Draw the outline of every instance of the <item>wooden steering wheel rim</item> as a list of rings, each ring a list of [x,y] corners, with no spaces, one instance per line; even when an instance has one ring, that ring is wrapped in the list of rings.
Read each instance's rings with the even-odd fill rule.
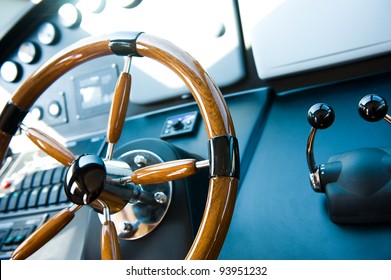
[[[134,49],[134,54],[119,54],[123,55],[132,55],[149,57],[165,65],[177,74],[184,82],[194,97],[201,112],[210,142],[218,138],[236,139],[232,119],[222,94],[209,75],[198,62],[187,53],[170,43],[159,38],[142,33],[120,33],[111,35],[105,38],[92,37],[81,41],[64,50],[44,64],[25,80],[13,95],[8,104],[17,111],[27,112],[42,93],[56,80],[66,72],[75,67],[92,59],[111,54],[121,52],[125,49]],[[235,170],[226,174],[211,174],[207,201],[203,217],[198,232],[185,259],[217,259],[227,233],[233,212],[238,184],[238,153],[236,145],[236,151],[230,151],[235,159],[236,171],[231,162],[223,162],[222,165],[229,166],[227,170]],[[6,121],[3,113],[0,118],[0,159],[3,159],[13,134],[1,127],[1,123]],[[129,46],[120,46],[120,51],[114,50],[113,41],[123,45],[129,42]],[[218,152],[212,156],[217,159],[221,156]],[[211,162],[211,166],[220,164],[218,159],[216,163]],[[23,115],[18,121],[18,125],[22,121]],[[232,148],[233,144],[227,144]]]

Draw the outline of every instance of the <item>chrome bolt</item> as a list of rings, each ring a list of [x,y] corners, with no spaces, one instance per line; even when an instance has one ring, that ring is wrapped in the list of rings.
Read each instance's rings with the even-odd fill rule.
[[[121,232],[123,232],[130,233],[134,231],[134,227],[133,227],[132,223],[125,221],[122,223]]]
[[[129,221],[123,221],[120,225],[118,236],[123,239],[127,239],[131,238],[135,235],[138,230],[140,223],[139,221],[133,222],[133,223]]]
[[[154,194],[154,198],[156,202],[160,204],[164,204],[166,203],[168,199],[167,200],[167,195],[165,193],[161,192],[158,192]]]
[[[147,160],[144,156],[140,155],[138,155],[134,157],[134,163],[139,167],[143,167],[147,165]]]

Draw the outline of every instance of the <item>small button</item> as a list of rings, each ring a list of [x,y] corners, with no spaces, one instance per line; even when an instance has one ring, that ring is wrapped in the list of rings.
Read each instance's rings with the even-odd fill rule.
[[[26,237],[26,236],[22,234],[18,234],[20,235],[15,236],[13,240],[13,244],[20,244]]]
[[[20,65],[15,62],[11,61],[7,61],[5,62],[4,62],[0,69],[1,77],[7,82],[13,83],[11,82],[17,82],[21,76],[22,72],[22,69]]]
[[[18,58],[23,62],[29,64],[36,62],[38,60],[40,53],[38,46],[34,43],[28,41],[21,44],[18,50]]]
[[[20,195],[17,207],[17,210],[25,209],[27,204],[27,202],[30,192],[30,190],[24,190]]]
[[[28,226],[24,228],[17,234],[16,234],[12,241],[12,244],[18,245],[22,242],[34,231],[35,227],[36,226]]]
[[[8,201],[10,197],[10,195],[8,194],[4,194],[6,195],[0,196],[0,212],[2,212],[6,211],[6,206],[7,208]]]
[[[172,124],[172,126],[174,129],[175,130],[179,130],[183,128],[184,126],[181,119],[176,119],[178,120],[174,120]]]
[[[50,187],[48,186],[44,187],[43,187],[39,195],[38,201],[37,205],[40,206],[46,206],[46,203],[47,205],[50,189]]]
[[[34,173],[26,175],[22,183],[22,189],[26,189],[31,188],[33,180]]]
[[[46,45],[50,45],[54,44],[58,41],[59,35],[59,33],[57,29],[52,23],[46,22],[39,27],[38,32],[38,39],[42,44]]]
[[[13,229],[9,235],[5,239],[3,243],[3,247],[5,246],[9,246],[13,244],[15,236],[17,236],[21,231],[21,229],[19,228],[15,228],[17,229]]]
[[[82,17],[80,12],[73,4],[67,3],[66,3],[59,8],[58,13],[60,23],[65,27],[69,28],[73,28],[78,26],[81,22]]]
[[[18,201],[20,194],[19,192],[13,192],[10,197],[9,200],[6,211],[11,211],[16,210],[17,204],[18,206]]]
[[[59,102],[55,101],[53,102],[49,105],[48,110],[49,114],[53,117],[55,117],[55,118],[60,116],[62,110],[61,108],[61,104],[60,106]]]
[[[62,185],[58,184],[59,185],[54,185],[51,189],[49,197],[48,202],[49,205],[56,204],[58,203],[59,195],[60,191],[62,191]]]
[[[40,189],[37,188],[32,190],[28,199],[27,208],[29,208],[36,207],[37,205],[38,198],[40,190]]]
[[[52,181],[51,182],[53,174],[55,169],[48,169],[50,170],[45,170],[44,173],[42,181],[42,186],[50,185]]]
[[[40,171],[36,172],[33,178],[32,185],[32,187],[40,187],[42,183],[42,180],[44,173],[43,171]]]
[[[8,228],[4,228],[6,229],[1,229],[0,232],[0,249],[3,243],[10,231],[10,229]]]
[[[52,184],[57,184],[63,182],[63,174],[64,172],[66,167],[60,166],[62,167],[59,167],[55,168],[54,173],[52,179]]]
[[[2,189],[7,189],[11,187],[12,183],[9,181],[5,180],[1,182],[0,187]]]
[[[36,107],[32,108],[30,112],[32,116],[35,120],[42,120],[44,115],[44,113],[42,107],[38,106],[34,106]]]

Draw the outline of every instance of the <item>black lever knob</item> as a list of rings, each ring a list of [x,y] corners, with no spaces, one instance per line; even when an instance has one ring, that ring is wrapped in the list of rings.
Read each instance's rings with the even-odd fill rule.
[[[336,223],[358,223],[391,222],[391,149],[364,148],[357,150],[336,155],[330,158],[327,163],[317,165],[315,161],[313,148],[315,136],[318,129],[324,129],[332,125],[335,117],[333,109],[325,104],[318,103],[314,105],[309,109],[307,117],[308,121],[312,127],[307,142],[307,161],[310,173],[310,180],[313,191],[325,193],[327,200],[328,212],[331,220]],[[361,99],[358,108],[360,115],[366,120],[372,122],[384,119],[391,124],[391,118],[387,113],[388,108],[386,102],[382,97],[375,95],[368,95]]]
[[[365,96],[361,99],[358,105],[358,110],[361,117],[367,121],[371,122],[375,122],[384,119],[386,116],[388,111],[388,107],[387,103],[384,98],[378,95],[374,95],[373,94]]]
[[[85,154],[77,158],[68,169],[64,183],[64,189],[69,200],[78,205],[85,205],[89,204],[99,197],[104,187],[106,176],[106,168],[102,159],[98,156]]]
[[[310,108],[307,115],[307,119],[309,123],[313,128],[318,129],[325,129],[331,126],[333,123],[335,119],[335,115],[334,111],[331,107],[326,104],[322,103],[317,103],[310,107]]]
[[[310,179],[312,188],[317,192],[324,192],[324,187],[321,181],[320,174],[320,167],[316,163],[314,157],[314,141],[316,133],[318,129],[325,129],[329,127],[333,124],[335,117],[334,111],[331,107],[326,104],[322,103],[317,103],[310,107],[307,114],[307,119],[312,128],[309,134],[307,141],[307,150],[306,148],[307,161],[310,173]]]

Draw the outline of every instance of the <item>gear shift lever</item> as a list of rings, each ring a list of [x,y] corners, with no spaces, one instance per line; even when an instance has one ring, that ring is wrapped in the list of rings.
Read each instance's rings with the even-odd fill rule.
[[[308,121],[312,127],[307,142],[307,160],[310,172],[310,176],[312,188],[317,192],[325,193],[327,201],[328,211],[331,220],[336,223],[368,223],[391,222],[391,149],[369,148],[363,148],[330,157],[326,164],[316,165],[313,154],[313,146],[315,135],[317,130],[327,128],[333,123],[334,115],[332,108],[325,104],[319,103],[312,106],[308,112]],[[384,99],[378,96],[372,95],[363,98],[359,104],[359,113],[365,119],[372,122],[384,119],[389,122],[391,118],[387,115],[387,105]]]
[[[387,122],[391,124],[391,117],[387,114],[388,108],[388,107],[387,103],[383,97],[376,95],[367,95],[361,99],[358,105],[358,110],[360,115],[363,119],[368,121],[370,122],[374,122],[378,121],[382,119],[386,120]]]
[[[334,111],[331,107],[326,104],[322,103],[317,103],[312,106],[309,110],[307,115],[307,119],[312,128],[309,135],[307,142],[307,159],[308,165],[310,172],[310,179],[312,187],[316,192],[324,192],[324,189],[321,183],[320,178],[320,167],[315,162],[313,151],[313,145],[316,133],[318,129],[325,129],[329,127],[333,124],[335,117]]]

